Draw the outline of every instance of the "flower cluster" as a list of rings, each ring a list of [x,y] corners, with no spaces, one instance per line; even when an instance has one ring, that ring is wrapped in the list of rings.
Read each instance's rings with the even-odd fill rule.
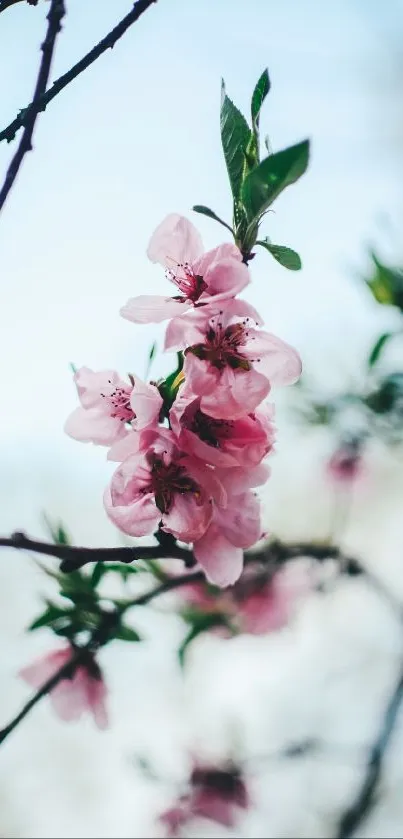
[[[251,305],[236,296],[250,283],[249,271],[237,246],[227,243],[205,253],[197,229],[186,219],[173,213],[163,221],[152,236],[148,250],[149,259],[163,266],[177,293],[170,297],[143,295],[129,300],[121,310],[122,316],[138,324],[168,321],[165,337],[165,350],[179,350],[184,365],[170,390],[162,383],[146,383],[132,375],[126,383],[113,371],[94,372],[83,367],[74,374],[81,405],[67,420],[66,430],[73,438],[109,446],[108,458],[119,463],[104,497],[106,513],[120,530],[138,538],[160,529],[193,546],[194,555],[210,582],[223,587],[235,583],[243,568],[243,550],[253,545],[262,535],[259,505],[254,489],[266,482],[269,472],[264,460],[274,447],[273,407],[265,402],[272,385],[293,383],[300,376],[301,364],[297,352],[277,337],[261,329],[262,319]]]

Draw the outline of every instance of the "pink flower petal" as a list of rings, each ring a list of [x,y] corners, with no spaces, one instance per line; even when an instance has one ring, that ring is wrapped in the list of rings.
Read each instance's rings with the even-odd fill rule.
[[[174,265],[186,263],[193,263],[203,251],[203,244],[199,233],[192,223],[183,216],[174,213],[168,215],[155,230],[151,238],[147,251],[147,255],[151,262],[158,263],[169,269]]]
[[[254,361],[259,358],[256,369],[262,372],[270,380],[271,384],[278,385],[282,385],[293,384],[299,377],[301,373],[302,367],[300,356],[294,348],[274,335],[256,330],[249,330],[249,334],[251,339],[245,352],[246,357],[253,357]]]
[[[190,304],[184,297],[183,300],[177,300],[172,297],[166,297],[158,295],[141,295],[134,298],[130,298],[124,306],[120,310],[120,315],[126,319],[139,324],[155,323],[159,323],[183,313],[189,308]]]
[[[225,587],[234,584],[241,574],[243,566],[243,552],[241,548],[234,547],[225,537],[221,530],[216,524],[212,523],[206,532],[194,545],[194,555],[206,574],[208,581],[213,584],[221,587]]]
[[[134,377],[134,384],[130,402],[133,410],[136,416],[135,421],[135,426],[138,431],[158,422],[159,415],[163,404],[162,398],[156,386],[147,384],[137,377]]]
[[[81,442],[91,442],[98,445],[110,445],[117,440],[120,440],[127,435],[127,429],[123,423],[119,419],[109,416],[98,408],[84,408],[78,407],[70,414],[65,423],[64,430],[71,437]]]
[[[163,529],[171,533],[178,538],[187,542],[192,542],[200,537],[206,530],[212,515],[212,504],[203,503],[199,504],[192,493],[181,494],[177,493],[174,498],[171,508],[168,513],[162,515],[163,525]]]
[[[104,495],[104,504],[107,515],[118,528],[129,535],[138,537],[150,534],[157,528],[161,515],[155,504],[154,496],[147,494],[140,498],[135,500],[132,504],[122,505],[113,504],[110,489],[111,488],[107,488]]]

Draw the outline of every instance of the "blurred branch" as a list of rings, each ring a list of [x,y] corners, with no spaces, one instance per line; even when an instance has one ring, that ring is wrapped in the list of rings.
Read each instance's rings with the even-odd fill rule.
[[[203,572],[192,572],[194,573],[168,579],[156,587],[131,600],[129,600],[113,611],[103,613],[103,619],[99,626],[91,635],[90,639],[83,647],[73,650],[71,658],[54,674],[42,685],[21,710],[7,725],[0,730],[0,746],[41,699],[54,689],[64,678],[71,678],[79,665],[85,658],[88,651],[95,652],[109,640],[110,631],[119,617],[130,608],[147,604],[160,595],[186,584],[202,581],[204,577]]]
[[[386,752],[394,732],[403,700],[403,670],[402,670],[385,710],[380,730],[371,748],[363,782],[355,800],[342,816],[339,822],[336,839],[349,839],[368,816],[374,804],[380,781]]]
[[[36,114],[37,111],[44,111],[49,103],[68,85],[109,49],[113,48],[117,42],[125,33],[156,0],[137,0],[132,9],[99,43],[68,71],[57,79],[48,90],[43,90],[36,104],[34,100],[26,107],[21,110],[18,115],[0,134],[0,142],[4,140],[12,141],[20,128],[27,125],[32,113]]]
[[[32,140],[35,124],[40,108],[40,101],[47,87],[53,55],[58,34],[61,30],[61,23],[65,13],[64,0],[51,0],[51,5],[47,17],[48,25],[45,39],[41,47],[42,55],[32,103],[24,123],[25,127],[20,143],[7,171],[3,185],[0,191],[0,213],[19,171],[25,154],[32,149]]]
[[[27,5],[35,6],[38,4],[38,0],[0,0],[0,13],[4,11],[13,5],[15,5],[20,2],[26,2],[29,4]]]

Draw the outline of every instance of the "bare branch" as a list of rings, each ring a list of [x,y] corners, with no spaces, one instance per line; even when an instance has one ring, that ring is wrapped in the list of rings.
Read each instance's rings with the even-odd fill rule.
[[[57,37],[61,29],[61,22],[65,14],[64,0],[51,0],[51,7],[47,16],[48,24],[46,36],[41,48],[42,52],[42,57],[36,83],[32,104],[26,120],[23,134],[16,153],[12,159],[6,174],[3,186],[0,191],[0,213],[19,171],[25,154],[32,149],[32,138],[36,120],[40,108],[39,104],[42,96],[46,90]]]
[[[342,816],[339,823],[335,839],[349,839],[366,819],[373,808],[381,777],[386,752],[396,727],[403,700],[403,670],[399,677],[384,713],[380,730],[371,748],[369,757],[363,781],[355,800]]]
[[[109,49],[113,48],[117,42],[125,33],[156,0],[137,0],[132,9],[117,25],[114,29],[105,36],[99,43],[68,71],[57,79],[47,91],[43,92],[37,105],[37,110],[44,111],[49,103],[68,85]],[[20,111],[18,115],[0,134],[0,142],[4,140],[12,141],[20,128],[26,125],[34,106],[34,101]]]
[[[20,2],[24,1],[28,3],[28,5],[35,6],[38,4],[38,0],[0,0],[0,13],[4,11],[13,5],[15,5]]]
[[[174,541],[170,542],[169,553],[165,544],[140,547],[95,548],[82,547],[63,544],[48,543],[30,539],[20,532],[16,532],[10,537],[0,539],[0,547],[8,547],[56,557],[62,561],[61,570],[67,573],[79,569],[88,563],[99,562],[119,562],[130,563],[138,559],[151,560],[160,559],[164,557],[177,558],[188,562],[192,555],[190,551],[176,545]]]

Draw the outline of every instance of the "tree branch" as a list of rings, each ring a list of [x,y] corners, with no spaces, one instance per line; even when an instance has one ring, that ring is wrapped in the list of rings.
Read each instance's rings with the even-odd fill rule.
[[[168,579],[156,587],[126,602],[112,612],[104,612],[100,626],[92,633],[88,642],[82,647],[73,651],[70,659],[54,674],[45,682],[27,702],[16,716],[4,727],[0,731],[0,746],[10,734],[37,704],[40,700],[55,688],[63,678],[71,677],[86,655],[88,651],[94,652],[108,641],[110,631],[116,621],[124,612],[133,607],[146,605],[156,597],[187,584],[201,581],[205,578],[202,572],[193,572],[193,573]]]
[[[0,13],[4,11],[13,5],[15,5],[20,2],[23,2],[23,0],[0,0]],[[32,6],[36,6],[38,2],[38,0],[26,0],[27,3]]]
[[[26,153],[32,149],[32,140],[35,124],[40,108],[41,98],[46,91],[53,55],[58,34],[61,30],[61,23],[65,13],[64,0],[51,0],[51,7],[47,16],[48,26],[45,39],[41,47],[42,55],[32,103],[26,118],[24,131],[20,143],[7,171],[3,185],[0,191],[0,213],[14,183]]]
[[[113,48],[118,40],[123,36],[130,26],[136,22],[141,16],[156,0],[137,0],[132,9],[117,25],[114,29],[105,36],[99,43],[68,71],[57,79],[49,89],[43,92],[35,107],[33,102],[20,111],[18,115],[0,134],[0,142],[4,140],[12,141],[20,128],[26,126],[31,114],[34,110],[44,111],[49,103],[68,85],[109,49]]]
[[[30,539],[20,532],[16,532],[10,537],[0,539],[0,547],[8,547],[20,550],[26,550],[32,552],[55,557],[61,560],[61,570],[67,573],[79,569],[88,563],[99,562],[109,562],[113,561],[129,563],[139,559],[152,560],[167,557],[181,559],[188,563],[192,555],[189,550],[180,547],[171,541],[168,554],[166,544],[140,547],[92,548],[75,546],[64,544],[48,543]]]
[[[394,732],[403,700],[403,670],[402,670],[384,713],[380,730],[371,748],[363,782],[355,800],[341,817],[335,839],[349,839],[357,829],[368,816],[373,806],[380,781],[386,752]]]

